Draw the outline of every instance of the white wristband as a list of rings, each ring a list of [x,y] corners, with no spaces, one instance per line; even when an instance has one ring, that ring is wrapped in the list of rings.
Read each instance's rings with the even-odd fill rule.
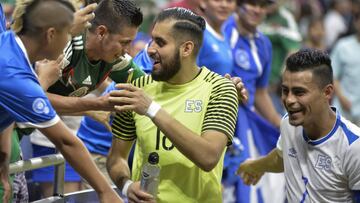
[[[147,116],[152,119],[153,119],[158,112],[161,108],[161,106],[154,101],[152,101],[152,102],[148,108],[146,113],[146,117]]]
[[[129,186],[134,182],[131,180],[127,180],[124,185],[122,189],[122,196],[123,194],[126,198],[127,196],[127,194]]]

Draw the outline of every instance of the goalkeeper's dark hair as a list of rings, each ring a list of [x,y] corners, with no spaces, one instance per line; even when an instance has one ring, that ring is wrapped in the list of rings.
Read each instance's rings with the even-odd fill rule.
[[[194,54],[197,55],[199,50],[202,45],[203,38],[203,34],[206,26],[205,20],[200,16],[189,10],[184,8],[175,7],[173,8],[169,8],[162,11],[158,16],[155,21],[156,23],[168,20],[176,20],[172,28],[172,33],[175,39],[182,41],[182,42],[188,40],[193,41],[194,45]]]

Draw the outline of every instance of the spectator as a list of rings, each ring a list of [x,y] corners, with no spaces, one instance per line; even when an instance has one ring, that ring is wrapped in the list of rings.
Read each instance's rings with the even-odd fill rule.
[[[360,58],[357,53],[360,51],[360,13],[354,14],[354,26],[356,30],[356,33],[350,36],[340,39],[335,46],[331,54],[331,57],[334,70],[334,84],[336,96],[334,100],[334,105],[338,107],[339,111],[348,119],[355,123],[356,125],[360,125],[360,96],[357,91],[357,87],[360,87],[360,82],[358,78],[360,74]]]
[[[306,38],[304,43],[304,47],[316,49],[321,50],[326,50],[325,39],[324,41],[325,31],[324,27],[323,18],[321,17],[317,18],[314,18],[310,19],[308,26],[309,26],[307,30],[308,30]]]
[[[331,49],[334,44],[340,35],[345,33],[346,32],[349,25],[348,25],[344,15],[350,14],[351,4],[350,0],[333,0],[332,7],[325,16],[324,20],[325,32],[325,37],[327,49]]]
[[[20,127],[38,127],[55,144],[65,157],[83,177],[87,179],[94,187],[99,196],[100,202],[122,202],[92,162],[86,149],[79,140],[72,135],[60,120],[47,98],[34,72],[32,65],[36,61],[46,58],[54,61],[60,54],[67,42],[73,19],[74,7],[67,1],[55,0],[47,1],[37,0],[31,1],[19,1],[14,12],[14,18],[13,31],[4,32],[0,36],[0,49],[2,54],[0,60],[0,66],[2,71],[0,83],[1,119],[0,149],[2,154],[0,176],[5,189],[2,201],[8,201],[11,190],[8,183],[8,171],[9,141],[14,121]],[[77,156],[76,160],[73,156],[76,151]]]
[[[102,84],[108,76],[117,82],[128,82],[144,73],[132,62],[130,55],[125,54],[129,51],[129,46],[136,35],[138,28],[142,21],[142,14],[139,8],[129,0],[102,0],[97,7],[92,4],[77,12],[83,15],[85,22],[81,21],[78,24],[80,28],[90,19],[91,24],[85,32],[80,31],[80,35],[74,37],[64,50],[66,63],[67,63],[61,73],[61,78],[48,88],[47,94],[52,104],[58,113],[64,115],[85,115],[90,116],[99,121],[103,121],[101,116],[103,112],[99,112],[95,113],[90,110],[113,110],[113,105],[108,100],[107,94],[97,98],[83,97],[91,91],[98,88],[102,88]],[[30,135],[33,148],[34,156],[53,154],[55,151],[54,147],[40,132],[36,131]],[[51,195],[53,175],[53,167],[37,169],[33,171],[34,177],[34,181],[42,182],[43,191],[45,196]],[[75,172],[71,167],[67,165],[66,170],[65,181],[70,183],[65,185],[69,192],[79,190],[81,178]],[[73,125],[72,129],[75,133],[78,127],[70,120],[68,124]],[[108,125],[108,119],[105,119],[105,125]],[[131,69],[133,73],[127,71]]]
[[[274,2],[266,0],[238,0],[236,12],[229,19],[225,24],[225,34],[230,40],[234,61],[234,65],[231,75],[241,77],[247,90],[249,91],[249,99],[247,103],[239,106],[238,116],[235,136],[239,138],[242,151],[239,155],[238,162],[229,167],[229,173],[234,175],[239,163],[250,157],[255,157],[259,154],[264,155],[275,147],[277,138],[280,134],[276,128],[280,123],[280,117],[275,109],[268,92],[268,82],[271,70],[272,52],[272,48],[270,40],[262,33],[258,31],[258,26],[264,21],[267,6]],[[241,180],[237,178],[236,185],[236,202],[250,202],[262,197],[266,194],[271,194],[270,198],[277,198],[270,186],[257,188],[251,188],[243,184]],[[276,187],[279,188],[278,196],[282,194],[281,181],[281,176],[276,177],[278,183]],[[279,201],[273,199],[273,203]],[[272,185],[271,181],[266,184]],[[257,194],[252,197],[251,194]]]

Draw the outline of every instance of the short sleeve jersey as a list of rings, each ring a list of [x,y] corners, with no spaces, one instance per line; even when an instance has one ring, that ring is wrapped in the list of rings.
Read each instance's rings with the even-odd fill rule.
[[[64,50],[65,58],[67,64],[62,73],[62,77],[53,85],[47,90],[49,92],[66,96],[73,96],[80,97],[85,95],[96,88],[109,76],[114,81],[118,83],[123,83],[132,81],[135,77],[136,78],[145,74],[133,63],[132,58],[128,55],[124,56],[112,63],[108,63],[104,61],[90,62],[86,54],[85,46],[86,44],[86,35],[84,34],[73,38],[68,44]]]
[[[204,33],[203,43],[200,49],[197,60],[197,64],[200,66],[205,66],[210,70],[219,74],[223,76],[227,73],[230,74],[233,68],[233,59],[231,51],[230,44],[229,40],[223,36],[219,34],[208,24],[206,24],[206,29]]]
[[[223,155],[214,169],[209,172],[205,172],[198,167],[178,150],[155,125],[148,117],[139,115],[132,112],[127,112],[115,116],[112,126],[114,138],[131,141],[136,139],[136,148],[134,156],[132,175],[134,180],[139,180],[141,168],[146,161],[149,153],[156,151],[159,155],[160,159],[159,164],[161,166],[159,190],[157,202],[188,202],[186,203],[198,202],[217,203],[222,201],[221,186],[221,180],[223,165]],[[142,88],[146,93],[174,118],[198,135],[208,130],[213,130],[222,132],[228,137],[229,145],[232,140],[237,114],[237,109],[238,103],[236,90],[231,81],[226,79],[204,67],[203,66],[199,75],[193,80],[188,83],[181,85],[172,85],[165,82],[152,81],[151,76],[142,77],[134,82],[135,85]]]
[[[272,59],[272,48],[270,40],[264,35],[260,32],[256,32],[253,36],[243,36],[238,32],[235,17],[233,14],[225,23],[224,26],[225,37],[229,39],[232,52],[234,60],[234,66],[232,70],[232,76],[242,77],[243,82],[249,93],[249,99],[247,105],[251,107],[254,105],[255,93],[257,88],[264,88],[268,86],[268,82],[270,75]]]
[[[29,60],[24,46],[20,39],[11,31],[0,33],[0,96],[0,128],[1,132],[13,122],[16,122],[20,128],[28,127],[39,128],[49,127],[57,123],[60,120],[55,111],[52,107],[37,79],[37,77]]]
[[[281,150],[284,162],[284,168],[288,202],[353,202],[352,190],[360,190],[360,138],[360,129],[337,113],[336,122],[328,135],[317,140],[310,140],[306,135],[301,126],[295,127],[290,125],[286,115],[281,124],[281,136],[279,139],[277,148]]]

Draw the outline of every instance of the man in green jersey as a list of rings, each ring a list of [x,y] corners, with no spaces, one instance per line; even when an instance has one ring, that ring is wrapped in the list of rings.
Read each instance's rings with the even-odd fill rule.
[[[215,203],[222,202],[221,181],[224,154],[226,146],[231,144],[236,121],[238,102],[237,94],[234,84],[229,80],[207,69],[196,65],[196,60],[199,49],[201,47],[205,22],[203,18],[186,9],[180,8],[170,8],[161,12],[157,18],[151,35],[153,40],[148,49],[148,53],[154,61],[153,71],[151,75],[138,78],[131,84],[118,84],[117,87],[123,90],[116,90],[110,93],[110,101],[123,104],[115,107],[117,114],[114,119],[112,126],[114,136],[107,163],[107,168],[111,178],[128,198],[130,202],[148,201],[167,202],[198,202]],[[147,162],[148,154],[154,151],[159,154],[159,164],[161,168],[159,180],[158,195],[154,197],[140,190],[140,174],[142,166]],[[131,181],[129,168],[126,161],[130,150],[136,139]]]
[[[143,75],[142,71],[133,63],[131,57],[126,54],[132,41],[135,37],[143,18],[142,14],[139,8],[129,0],[101,0],[94,12],[95,18],[90,21],[91,25],[88,30],[84,31],[81,35],[74,37],[65,49],[65,67],[62,71],[61,78],[53,85],[49,87],[47,95],[57,112],[61,114],[79,112],[90,110],[113,110],[113,104],[110,104],[107,96],[99,98],[81,98],[98,87],[108,76],[116,82],[126,82]]]
[[[144,75],[142,71],[134,65],[130,56],[126,55],[132,41],[135,37],[143,17],[139,8],[129,0],[101,0],[94,11],[95,17],[90,21],[91,25],[89,28],[79,35],[74,37],[64,49],[65,61],[65,68],[62,70],[60,79],[48,88],[47,95],[52,105],[60,115],[87,115],[95,117],[98,121],[101,115],[104,117],[104,113],[96,112],[89,112],[89,110],[102,110],[104,111],[113,110],[113,105],[108,101],[108,96],[104,96],[96,98],[92,97],[83,97],[91,91],[96,89],[109,77],[116,82],[130,82],[132,79]],[[39,131],[35,131],[30,136],[33,149],[33,156],[41,156],[54,153],[54,146]],[[52,191],[53,173],[54,168],[42,168],[33,171],[33,181],[40,182],[42,194],[45,196],[51,195]],[[79,190],[80,184],[80,178],[71,167],[66,166],[65,179],[65,187],[67,192],[71,192]],[[72,130],[77,130],[76,123],[68,118],[64,120]],[[108,124],[108,120],[103,119],[103,123]],[[89,7],[84,7],[83,11]]]

